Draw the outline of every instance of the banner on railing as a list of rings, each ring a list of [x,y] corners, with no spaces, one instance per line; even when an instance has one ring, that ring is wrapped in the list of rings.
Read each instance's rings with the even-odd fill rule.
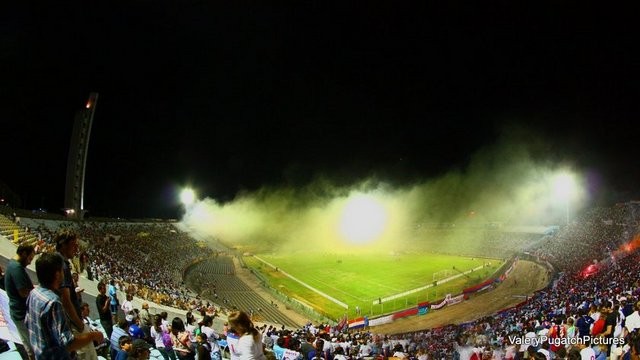
[[[459,295],[454,297],[450,297],[449,299],[446,299],[447,306],[449,306],[454,305],[460,303],[464,300],[464,294]]]
[[[453,298],[451,294],[447,294],[445,298],[441,302],[436,304],[432,304],[430,307],[431,310],[437,310],[442,308],[446,306],[453,305],[457,304],[461,302],[465,299],[465,294],[461,294],[454,297]]]
[[[442,308],[447,305],[447,301],[445,298],[442,302],[435,304],[433,304],[429,307],[433,310],[437,310]]]
[[[463,293],[466,294],[476,292],[485,287],[491,284],[496,280],[493,279],[489,279],[477,285],[469,287],[463,290]]]
[[[419,304],[418,305],[418,315],[425,315],[428,313],[429,307],[429,302],[424,302]]]
[[[394,319],[394,316],[392,315],[389,315],[374,319],[373,319],[368,322],[368,326],[376,326],[385,324],[392,323]]]
[[[458,304],[469,298],[469,294],[490,289],[494,286],[494,283],[498,283],[505,280],[517,264],[519,259],[517,256],[510,265],[508,269],[497,278],[488,279],[481,283],[463,290],[461,294],[454,297],[450,294],[447,294],[444,299],[432,302],[426,302],[420,303],[417,307],[399,312],[389,316],[385,316],[380,318],[371,320],[368,325],[362,325],[360,320],[365,318],[356,319],[349,322],[349,328],[364,326],[372,326],[380,324],[379,321],[386,323],[391,320],[392,321],[399,318],[415,315],[425,315],[431,310],[437,310],[452,305]],[[515,307],[511,307],[498,311],[499,314]],[[522,306],[526,301],[514,306],[517,307]],[[380,298],[373,304],[381,302]]]
[[[413,308],[405,310],[393,314],[393,319],[397,319],[415,315],[418,313],[418,308]]]
[[[513,270],[516,265],[517,265],[519,259],[517,256],[514,261],[509,268],[505,271],[504,276],[506,278],[508,277]]]

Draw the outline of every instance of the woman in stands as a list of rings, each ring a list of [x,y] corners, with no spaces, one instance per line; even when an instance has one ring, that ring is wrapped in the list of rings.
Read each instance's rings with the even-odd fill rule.
[[[210,315],[205,315],[202,321],[201,332],[206,335],[210,344],[210,351],[211,349],[212,358],[221,359],[221,353],[220,348],[217,341],[219,339],[219,335],[215,331],[213,328],[213,319]]]
[[[197,321],[195,317],[190,310],[186,314],[186,322],[185,326],[186,330],[189,334],[191,343],[196,343],[196,329],[199,328]]]
[[[237,348],[235,352],[239,355],[239,359],[244,360],[266,360],[261,341],[261,334],[253,325],[247,313],[241,311],[231,312],[228,318],[228,321],[231,328],[236,331],[239,337]]]
[[[156,349],[160,352],[165,360],[175,360],[175,354],[172,349],[172,347],[166,348],[166,345],[170,345],[170,336],[167,329],[162,327],[162,317],[157,314],[154,317],[154,323],[150,330],[151,337],[154,341]],[[169,335],[169,340],[167,343],[166,338]]]
[[[193,348],[193,344],[191,343],[189,334],[186,330],[184,323],[179,317],[175,317],[172,322],[171,327],[171,338],[174,350],[176,355],[179,360],[195,360],[195,352]]]

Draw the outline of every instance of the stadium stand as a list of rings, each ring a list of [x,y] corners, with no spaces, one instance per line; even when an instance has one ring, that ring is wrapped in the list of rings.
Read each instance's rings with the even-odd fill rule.
[[[231,258],[227,256],[219,256],[214,259],[208,259],[198,263],[190,268],[185,277],[189,286],[199,292],[204,293],[210,298],[213,297],[214,301],[228,311],[237,310],[241,310],[253,315],[253,319],[258,321],[284,325],[289,327],[297,325],[276,309],[273,303],[268,302],[257,294],[247,285],[235,276],[235,267]]]
[[[497,230],[479,229],[461,229],[421,228],[416,230],[416,233],[421,240],[419,242],[411,244],[411,248],[415,251],[431,251],[444,254],[494,258],[507,258],[518,252],[535,241],[540,238],[540,234],[518,233],[509,233]]]
[[[367,357],[427,359],[550,359],[581,358],[580,352],[587,357],[592,350],[595,358],[621,359],[640,348],[640,336],[638,336],[640,296],[640,263],[638,214],[640,209],[637,203],[632,202],[611,207],[591,210],[554,235],[549,236],[532,251],[539,260],[550,259],[560,270],[549,285],[518,305],[467,323],[398,334],[377,334],[375,328],[361,328],[347,332],[340,326],[315,325],[310,324],[292,333],[272,328],[266,329],[265,346],[282,343],[291,351],[304,351],[297,344],[305,341],[311,333],[324,340],[325,358],[343,359],[336,349],[353,359]],[[596,326],[586,325],[586,330],[592,338],[616,339],[627,346],[581,345],[577,338],[582,318],[611,319],[612,335],[595,334]],[[535,346],[520,345],[517,339],[537,339]],[[583,268],[596,264],[594,272],[585,273]],[[273,345],[274,354],[280,353],[281,346]]]
[[[147,223],[75,222],[28,218],[21,218],[22,228],[9,219],[0,215],[0,229],[5,237],[12,238],[14,229],[20,231],[20,235],[15,244],[26,243],[38,244],[39,251],[54,251],[52,240],[55,234],[60,231],[72,231],[77,233],[83,243],[82,247],[87,256],[88,262],[81,261],[81,256],[72,263],[79,274],[86,270],[95,280],[106,280],[115,279],[120,290],[130,292],[142,299],[183,310],[200,310],[207,307],[206,302],[212,302],[223,308],[244,310],[255,315],[257,320],[290,326],[297,326],[294,322],[237,278],[232,260],[222,252],[223,247],[218,243],[213,250],[201,241],[196,241],[171,223]],[[186,273],[195,264],[198,272],[202,271],[206,274],[215,274],[215,278],[220,282],[224,295],[217,300],[211,293],[208,299],[199,296],[200,290],[195,293],[186,287],[184,280]],[[217,262],[205,261],[214,256]]]
[[[28,226],[22,226],[14,222],[5,216],[0,214],[0,234],[12,240],[13,243],[17,245],[22,244],[26,244],[37,245],[38,239],[36,235],[31,232]],[[17,232],[17,238],[13,235]]]
[[[536,247],[528,249],[530,257],[549,262],[557,269],[553,281],[546,287],[516,306],[468,323],[444,326],[440,328],[394,334],[377,334],[375,327],[348,331],[344,323],[331,325],[310,323],[297,330],[291,331],[272,326],[260,328],[267,351],[276,353],[285,346],[292,351],[321,351],[325,358],[341,359],[338,348],[352,359],[383,357],[427,359],[486,359],[567,358],[567,353],[584,350],[584,345],[565,345],[554,347],[542,343],[531,347],[520,345],[515,339],[554,337],[569,340],[576,339],[578,326],[596,337],[595,326],[584,326],[583,319],[611,319],[614,333],[605,336],[618,339],[630,346],[603,347],[587,345],[600,358],[618,359],[640,347],[640,337],[636,326],[640,326],[638,311],[632,307],[640,300],[640,264],[639,237],[640,204],[631,202],[607,208],[597,208],[586,212],[554,234],[546,236]],[[274,308],[251,297],[251,289],[234,277],[235,267],[228,254],[206,251],[194,240],[167,224],[115,224],[85,223],[75,228],[90,245],[93,260],[87,266],[99,277],[115,277],[125,286],[134,285],[136,293],[148,296],[156,295],[175,306],[193,307],[198,296],[185,291],[182,282],[185,275],[191,275],[200,291],[214,288],[218,298],[227,299],[230,306],[267,313]],[[0,231],[11,238],[17,226],[5,217],[0,219]],[[309,350],[309,346],[299,346],[308,340],[319,345],[309,334],[324,340],[323,349]],[[44,224],[35,237],[46,244],[49,230]],[[158,264],[167,268],[157,274]],[[28,237],[18,237],[24,241],[33,241]],[[102,257],[109,260],[94,260]]]

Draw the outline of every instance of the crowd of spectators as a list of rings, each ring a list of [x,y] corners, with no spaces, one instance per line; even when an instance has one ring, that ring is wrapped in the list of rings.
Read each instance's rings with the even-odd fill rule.
[[[425,359],[547,359],[593,359],[622,359],[635,352],[640,355],[640,336],[638,336],[640,296],[640,253],[634,244],[638,233],[638,204],[625,204],[606,209],[594,209],[555,234],[547,237],[534,251],[536,255],[553,263],[558,269],[552,283],[517,306],[469,323],[452,325],[422,331],[391,335],[377,334],[374,328],[369,331],[347,332],[325,325],[314,326],[310,324],[295,332],[271,327],[263,329],[265,349],[272,349],[275,359],[290,359],[302,353],[302,358],[311,359],[310,349],[321,349],[323,359],[350,359],[387,357]],[[607,338],[609,345],[618,341],[619,345],[607,346],[597,345],[595,341],[584,344],[575,338],[588,334],[590,339]],[[595,260],[599,263],[596,272],[586,274],[581,270]],[[565,340],[543,341],[548,338]],[[523,339],[534,339],[528,343]]]
[[[164,224],[138,225],[115,225],[102,224],[98,227],[84,224],[79,230],[80,237],[90,242],[88,253],[89,263],[89,270],[97,279],[115,279],[121,289],[154,302],[179,308],[190,309],[193,296],[183,284],[183,271],[194,262],[212,255],[212,251],[176,229],[172,225]]]
[[[606,208],[594,208],[587,211],[562,228],[552,236],[548,236],[542,241],[536,254],[552,263],[560,271],[570,271],[585,266],[589,263],[597,262],[607,259],[636,233],[638,224],[636,214],[636,204],[620,204],[615,206]]]
[[[636,304],[640,299],[640,254],[633,241],[638,233],[638,204],[630,203],[607,208],[597,208],[587,212],[540,242],[538,248],[530,249],[532,254],[551,263],[557,269],[553,281],[518,306],[475,321],[409,333],[391,335],[377,334],[374,329],[368,331],[348,332],[335,326],[309,324],[295,331],[267,326],[260,329],[267,353],[278,359],[289,359],[301,356],[306,359],[320,358],[341,360],[383,356],[387,357],[427,359],[557,359],[572,358],[593,350],[594,357],[616,359],[634,351],[638,339],[636,335],[640,322],[630,320],[638,317]],[[87,243],[88,269],[98,280],[115,279],[121,288],[153,301],[181,308],[192,308],[192,299],[182,283],[183,270],[199,258],[212,255],[210,251],[168,224],[120,224],[84,223],[72,229]],[[623,341],[627,346],[568,345],[556,346],[543,341],[520,345],[516,339],[540,339],[544,336],[571,339],[585,334]],[[49,230],[37,228],[46,247]],[[583,270],[590,265],[597,265],[594,272],[586,274]]]
[[[131,294],[156,303],[186,310],[200,309],[204,304],[197,295],[189,291],[183,282],[183,272],[190,265],[216,254],[213,250],[195,240],[171,224],[163,223],[119,223],[97,222],[37,222],[26,230],[38,237],[36,248],[39,253],[56,251],[52,240],[58,232],[72,232],[77,234],[82,244],[79,256],[73,260],[74,270],[80,273],[86,270],[89,278],[108,282],[115,279],[117,288],[127,294]]]

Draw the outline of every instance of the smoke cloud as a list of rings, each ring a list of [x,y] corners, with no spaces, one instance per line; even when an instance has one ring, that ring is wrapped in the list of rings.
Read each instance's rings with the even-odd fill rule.
[[[471,157],[467,166],[452,170],[441,176],[400,185],[381,179],[364,179],[347,186],[338,186],[327,177],[321,176],[307,186],[298,188],[282,187],[263,188],[255,192],[238,194],[234,200],[226,203],[219,203],[212,199],[203,199],[188,208],[182,221],[189,229],[222,241],[230,246],[257,251],[305,251],[314,250],[326,252],[379,251],[393,251],[399,248],[410,248],[422,235],[415,229],[442,226],[469,227],[492,223],[506,225],[551,225],[564,223],[567,211],[574,217],[587,200],[587,194],[582,189],[589,188],[582,181],[577,170],[565,163],[558,163],[544,142],[533,142],[527,133],[511,129],[510,133],[495,145],[482,149]],[[376,240],[366,244],[351,244],[339,234],[338,225],[347,201],[357,195],[371,196],[384,205],[388,215],[388,221],[384,231]],[[567,200],[559,199],[553,189],[553,179],[560,172],[574,173],[577,185]]]

